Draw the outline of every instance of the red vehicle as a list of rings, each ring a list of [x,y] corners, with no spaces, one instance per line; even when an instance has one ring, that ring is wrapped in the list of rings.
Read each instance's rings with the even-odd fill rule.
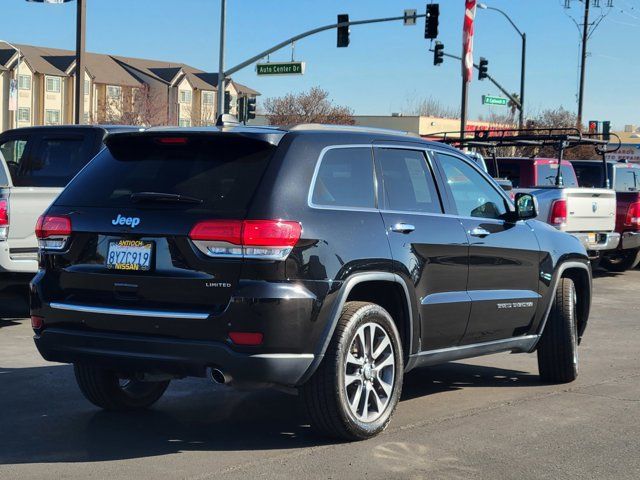
[[[580,187],[599,187],[606,186],[607,179],[611,188],[615,189],[617,206],[616,215],[616,231],[621,235],[621,240],[617,249],[603,256],[600,264],[609,270],[619,272],[636,267],[640,262],[640,165],[623,161],[608,161],[608,179],[604,178],[602,164],[600,160],[572,160],[572,164],[577,176]]]
[[[490,161],[486,162],[490,174],[494,177],[498,175],[512,181],[513,188],[531,188],[547,186],[555,186],[558,172],[558,160],[547,158],[523,158],[497,158],[499,172],[495,172],[495,165]],[[570,161],[562,160],[561,175],[562,186],[569,187],[578,187],[578,180]],[[600,167],[602,170],[602,164],[600,161]]]

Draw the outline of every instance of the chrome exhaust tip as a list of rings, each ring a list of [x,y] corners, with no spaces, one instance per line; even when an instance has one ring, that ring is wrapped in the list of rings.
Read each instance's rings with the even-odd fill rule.
[[[213,383],[222,385],[227,383],[228,381],[224,374],[220,369],[216,368],[211,368],[209,371],[209,376]]]

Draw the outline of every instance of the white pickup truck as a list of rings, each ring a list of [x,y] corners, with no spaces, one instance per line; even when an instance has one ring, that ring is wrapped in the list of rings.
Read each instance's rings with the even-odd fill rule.
[[[574,169],[569,161],[563,160],[560,167],[557,159],[537,158],[498,158],[500,173],[512,181],[515,192],[533,193],[538,200],[538,219],[552,225],[560,230],[571,234],[581,241],[591,258],[597,258],[604,252],[616,249],[620,241],[620,234],[615,231],[616,217],[616,192],[611,189],[578,187],[578,181]]]
[[[136,127],[68,126],[25,127],[0,133],[0,293],[23,293],[38,268],[37,256],[38,246],[34,231],[36,222],[39,217],[73,177],[103,148],[103,141],[107,133],[132,130]]]

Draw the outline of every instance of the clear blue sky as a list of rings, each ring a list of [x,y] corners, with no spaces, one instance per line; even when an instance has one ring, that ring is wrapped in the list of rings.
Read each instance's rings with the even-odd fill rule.
[[[452,106],[460,105],[460,65],[449,58],[441,67],[433,67],[428,41],[423,38],[424,24],[422,20],[416,27],[405,27],[398,23],[352,28],[350,48],[335,48],[335,30],[301,41],[296,46],[296,59],[307,61],[307,73],[302,77],[258,78],[253,67],[234,75],[237,80],[259,90],[266,97],[304,90],[317,85],[329,91],[333,100],[351,107],[358,114],[387,114],[405,109],[412,99],[431,95]],[[87,0],[88,51],[184,62],[207,71],[217,71],[219,14],[219,0]],[[530,112],[561,105],[576,110],[579,32],[563,10],[564,0],[486,0],[488,4],[504,9],[528,36],[527,75],[527,107]],[[423,13],[426,3],[413,0],[228,0],[227,66],[233,65],[277,42],[305,30],[336,21],[336,13],[349,13],[352,20],[402,14],[403,8],[416,8]],[[637,47],[640,30],[640,0],[614,0],[615,9],[602,23],[590,41],[584,119],[611,120],[617,129],[628,123],[640,124],[640,61]],[[2,0],[0,38],[13,42],[73,49],[75,44],[75,3],[60,5],[42,5],[19,0]],[[475,57],[487,56],[491,73],[513,92],[519,89],[519,39],[509,24],[496,12],[477,10]],[[464,0],[441,0],[440,38],[448,52],[460,54]],[[470,117],[489,113],[489,108],[479,104],[482,93],[499,93],[491,84],[474,80],[470,90]],[[272,61],[290,59],[290,48],[272,55]],[[573,0],[573,14],[577,17],[584,5],[580,0]]]

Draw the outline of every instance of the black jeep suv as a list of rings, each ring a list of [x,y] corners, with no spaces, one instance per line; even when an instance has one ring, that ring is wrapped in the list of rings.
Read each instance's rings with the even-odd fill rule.
[[[300,388],[313,425],[323,433],[350,439],[363,439],[384,430],[400,397],[404,373],[412,368],[502,351],[537,352],[541,378],[549,382],[570,382],[577,376],[577,346],[587,324],[591,293],[591,274],[587,255],[577,239],[532,219],[537,209],[533,196],[520,194],[514,205],[502,189],[459,150],[399,133],[343,127],[301,126],[286,130],[242,127],[207,129],[157,129],[109,136],[104,150],[69,185],[39,221],[40,269],[31,286],[31,312],[36,345],[46,360],[73,363],[79,387],[90,402],[110,410],[148,407],[160,398],[172,378],[209,375],[218,382],[268,383]]]

